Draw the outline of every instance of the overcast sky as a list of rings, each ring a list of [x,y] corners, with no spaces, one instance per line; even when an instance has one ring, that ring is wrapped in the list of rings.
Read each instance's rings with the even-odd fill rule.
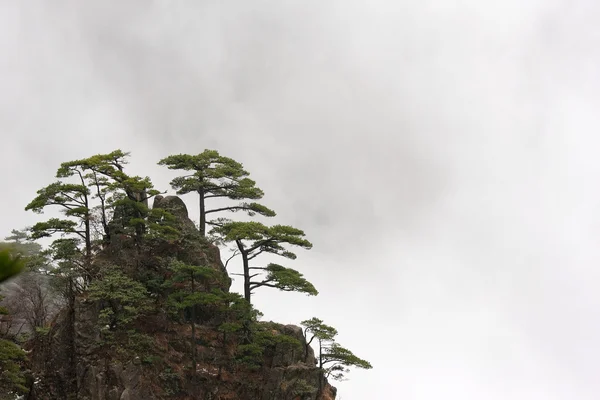
[[[131,173],[150,175],[159,189],[167,189],[173,173],[155,165],[160,158],[173,153],[198,153],[210,147],[243,163],[266,193],[264,202],[279,212],[275,222],[304,228],[315,248],[288,265],[304,272],[322,293],[316,298],[277,292],[259,292],[255,299],[266,318],[293,324],[316,315],[340,330],[339,342],[373,363],[374,370],[351,372],[349,381],[338,384],[341,400],[390,399],[413,400],[596,399],[600,398],[600,290],[600,192],[599,188],[600,6],[596,1],[538,0],[486,0],[124,1],[0,1],[0,124],[3,188],[0,235],[40,219],[22,210],[39,188],[53,181],[58,163],[120,148],[132,152]],[[187,199],[193,214],[196,199]]]

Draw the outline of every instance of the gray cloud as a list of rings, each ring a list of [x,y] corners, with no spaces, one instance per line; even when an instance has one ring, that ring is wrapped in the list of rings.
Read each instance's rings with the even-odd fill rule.
[[[599,38],[595,29],[599,8],[594,2],[519,1],[430,1],[228,2],[81,2],[65,1],[0,4],[0,124],[4,146],[11,154],[2,161],[2,180],[14,193],[3,200],[1,233],[32,223],[36,218],[22,211],[37,189],[50,181],[59,162],[119,148],[133,151],[132,172],[152,176],[158,187],[167,188],[171,175],[153,164],[164,155],[214,148],[243,162],[266,192],[265,200],[279,212],[278,222],[293,224],[306,230],[316,247],[294,262],[323,292],[316,298],[276,293],[258,293],[259,308],[270,318],[292,323],[317,314],[340,328],[340,340],[375,364],[374,371],[352,373],[350,381],[339,384],[343,400],[373,398],[432,399],[436,398],[595,399],[600,391],[597,381],[600,326],[594,317],[600,301],[595,289],[600,257],[596,246],[599,194],[594,183],[600,169],[597,159]]]

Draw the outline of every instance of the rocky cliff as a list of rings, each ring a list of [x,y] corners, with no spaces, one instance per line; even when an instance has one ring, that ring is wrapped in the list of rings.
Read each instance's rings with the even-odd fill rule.
[[[145,400],[160,399],[255,400],[334,400],[336,392],[316,366],[313,350],[308,347],[299,327],[268,322],[253,322],[252,329],[244,322],[243,335],[230,328],[236,324],[229,309],[198,306],[182,310],[177,316],[167,310],[167,301],[159,295],[151,295],[152,303],[144,312],[128,319],[125,328],[117,329],[105,324],[108,309],[114,314],[133,308],[115,296],[104,299],[84,291],[73,296],[69,305],[56,318],[49,332],[38,335],[29,345],[32,372],[30,400]],[[96,266],[102,270],[118,266],[118,276],[128,284],[137,279],[143,281],[150,293],[158,292],[169,273],[164,266],[165,256],[193,265],[209,266],[217,275],[198,289],[207,293],[228,291],[231,282],[222,263],[218,248],[203,241],[196,235],[194,225],[189,219],[184,203],[176,196],[158,197],[153,208],[163,208],[175,217],[178,227],[186,233],[184,239],[176,242],[149,239],[142,248],[125,237],[115,238],[95,256]]]

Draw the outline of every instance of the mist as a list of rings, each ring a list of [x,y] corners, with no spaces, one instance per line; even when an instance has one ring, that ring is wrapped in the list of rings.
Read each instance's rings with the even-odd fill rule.
[[[595,316],[598,309],[600,193],[595,182],[600,170],[598,158],[600,37],[600,6],[594,2],[538,1],[349,1],[113,1],[0,2],[0,127],[2,138],[2,199],[0,235],[36,222],[40,217],[23,211],[38,189],[52,181],[59,163],[120,148],[132,152],[131,173],[150,176],[158,189],[167,190],[173,173],[156,165],[160,158],[177,153],[199,153],[207,147],[242,162],[266,194],[263,202],[277,211],[277,222],[303,228],[315,246],[289,265],[303,272],[322,293],[315,298],[279,292],[258,293],[255,300],[267,319],[293,324],[316,315],[340,330],[339,342],[373,363],[374,370],[350,372],[348,381],[336,383],[342,400],[383,399],[423,400],[438,399],[597,399],[599,395],[600,324]],[[193,217],[194,199],[187,199]]]

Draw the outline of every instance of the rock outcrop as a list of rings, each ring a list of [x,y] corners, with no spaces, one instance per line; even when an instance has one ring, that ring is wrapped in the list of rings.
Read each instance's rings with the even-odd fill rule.
[[[177,220],[180,226],[181,227],[187,230],[195,230],[196,228],[194,223],[190,220],[188,212],[187,207],[183,201],[180,197],[171,195],[163,197],[162,195],[155,195],[153,203],[153,209],[163,209],[173,215]]]
[[[103,341],[100,322],[102,305],[92,299],[84,292],[73,299],[72,303],[59,314],[48,334],[37,337],[30,345],[32,370],[34,375],[28,400],[146,400],[170,399],[191,400],[334,400],[336,391],[327,382],[321,371],[317,368],[313,350],[309,347],[305,355],[306,342],[299,327],[272,323],[257,323],[262,332],[267,332],[272,338],[255,364],[241,362],[233,353],[244,343],[225,340],[225,335],[213,317],[205,319],[198,318],[194,324],[196,365],[191,367],[191,322],[173,321],[160,305],[155,305],[156,312],[136,321],[135,329],[121,333],[108,344]],[[188,216],[186,205],[176,196],[156,196],[153,207],[163,209],[174,215],[185,234],[182,242],[149,241],[142,248],[133,246],[126,239],[116,240],[98,254],[95,261],[99,267],[116,265],[133,277],[162,272],[160,264],[166,255],[192,265],[209,266],[224,277],[201,289],[207,291],[217,288],[227,292],[231,282],[221,260],[218,248],[201,240]],[[288,339],[277,341],[278,336]]]

